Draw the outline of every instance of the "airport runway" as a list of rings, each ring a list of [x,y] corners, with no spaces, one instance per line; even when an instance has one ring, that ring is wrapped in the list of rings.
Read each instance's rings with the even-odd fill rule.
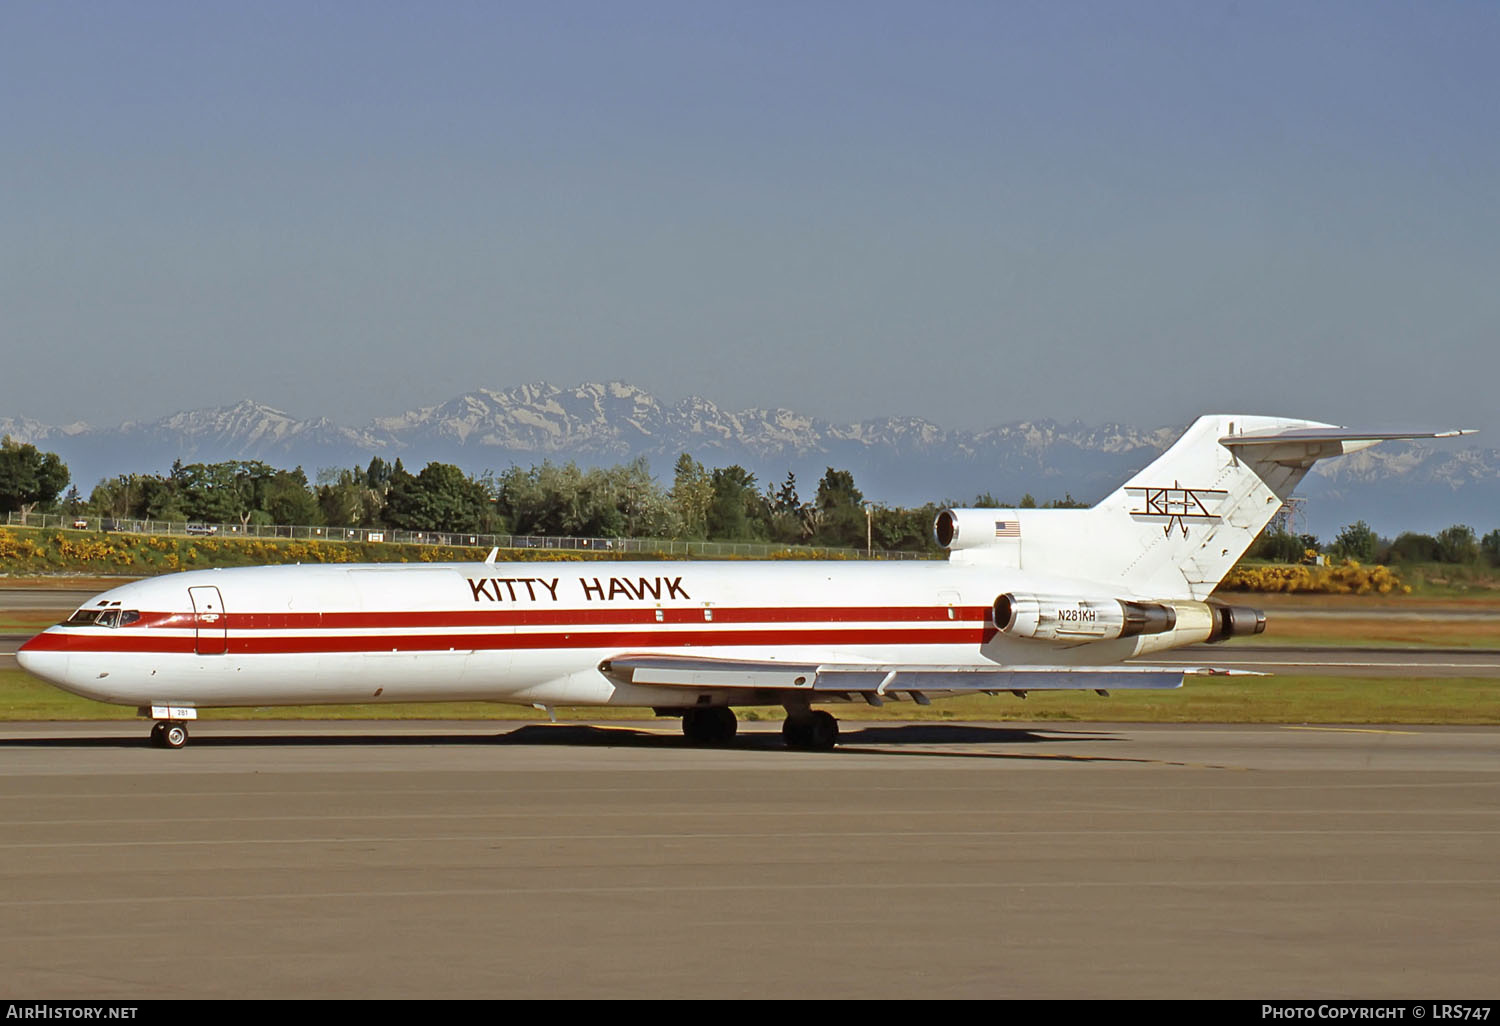
[[[1493,998],[1500,955],[1500,730],[985,724],[850,724],[846,747],[830,753],[786,752],[769,725],[753,724],[731,749],[690,749],[667,722],[610,729],[488,723],[221,723],[201,724],[184,751],[145,748],[141,723],[0,725],[0,990],[8,997],[585,997],[962,997]]]
[[[0,588],[0,610],[65,610],[70,613],[105,589],[18,588]]]

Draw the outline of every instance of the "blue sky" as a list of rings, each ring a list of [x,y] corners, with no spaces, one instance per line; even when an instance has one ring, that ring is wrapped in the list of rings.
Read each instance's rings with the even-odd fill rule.
[[[358,423],[482,387],[622,378],[672,400],[695,393],[727,406],[786,406],[837,420],[908,414],[967,429],[1028,417],[1170,425],[1215,408],[1395,425],[1478,426],[1500,440],[1493,384],[1500,376],[1500,5],[1475,3],[585,3],[11,3],[0,6],[0,343],[0,415],[110,424],[251,397],[297,414]]]

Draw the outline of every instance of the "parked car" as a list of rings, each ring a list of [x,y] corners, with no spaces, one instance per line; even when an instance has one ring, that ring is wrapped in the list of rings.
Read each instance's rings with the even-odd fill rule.
[[[218,525],[194,524],[191,523],[186,526],[187,533],[191,535],[215,535],[218,531]]]
[[[73,528],[81,530],[88,529],[89,525],[87,518],[81,517],[74,517],[72,524]]]

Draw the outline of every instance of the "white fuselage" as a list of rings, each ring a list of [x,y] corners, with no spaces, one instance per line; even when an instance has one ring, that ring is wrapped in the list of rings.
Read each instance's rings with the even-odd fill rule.
[[[105,593],[83,610],[119,610],[118,626],[70,623],[52,627],[23,646],[18,656],[25,669],[79,695],[122,705],[207,707],[296,704],[477,700],[529,704],[676,707],[714,703],[755,704],[753,696],[693,688],[667,692],[612,680],[598,666],[610,658],[642,653],[811,662],[974,666],[1115,663],[1142,650],[1140,637],[1066,645],[999,635],[991,618],[994,598],[1009,589],[1099,593],[1100,586],[996,567],[936,562],[787,562],[564,562],[275,566],[188,572],[132,583]]]

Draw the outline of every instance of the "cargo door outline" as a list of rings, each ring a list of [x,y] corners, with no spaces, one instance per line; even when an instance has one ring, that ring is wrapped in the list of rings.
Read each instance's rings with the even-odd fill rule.
[[[224,655],[227,650],[227,622],[219,589],[215,586],[200,586],[188,588],[194,611],[195,637],[195,650],[198,655]]]

